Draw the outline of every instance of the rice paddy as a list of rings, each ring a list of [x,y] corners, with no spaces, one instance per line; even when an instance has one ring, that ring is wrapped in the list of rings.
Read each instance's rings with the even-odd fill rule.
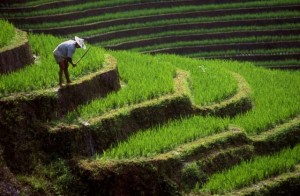
[[[10,168],[17,168],[21,162],[28,162],[30,166],[22,165],[17,180],[30,188],[31,193],[70,195],[80,195],[96,193],[103,195],[164,194],[180,193],[185,194],[229,194],[242,188],[252,187],[258,183],[286,173],[292,173],[300,162],[299,146],[300,82],[299,71],[286,71],[266,69],[270,65],[276,67],[299,66],[299,22],[299,4],[298,0],[278,1],[273,0],[221,1],[217,3],[193,1],[139,1],[133,0],[119,1],[56,2],[60,8],[50,7],[54,3],[47,0],[38,0],[20,4],[6,5],[13,10],[2,7],[0,16],[14,21],[18,28],[30,30],[28,38],[36,62],[17,71],[0,75],[0,126],[5,134],[0,140],[0,165],[3,158]],[[117,73],[121,86],[119,90],[74,106],[65,114],[38,118],[53,106],[42,102],[37,104],[30,100],[7,102],[6,97],[14,97],[15,93],[25,97],[33,91],[41,92],[58,87],[58,67],[52,53],[58,44],[75,36],[83,36],[90,51],[76,68],[69,67],[71,80],[77,80],[86,75],[103,69],[105,54],[113,56],[117,63]],[[184,95],[189,105],[187,111],[178,111],[184,106],[171,103],[160,104],[159,100],[174,94],[177,87],[176,78],[180,70],[186,74],[186,86],[188,93]],[[1,19],[0,48],[7,46],[16,35],[14,26]],[[186,165],[191,165],[196,174],[184,183],[182,177]],[[251,55],[253,62],[224,59]],[[57,20],[58,14],[75,15],[72,20]],[[78,49],[74,55],[73,62],[80,58],[85,51]],[[59,37],[47,34],[34,34],[35,31],[56,33]],[[276,182],[283,192],[289,193],[295,190],[286,190]],[[141,109],[146,101],[150,108]],[[155,115],[164,117],[160,120],[154,119]],[[140,119],[146,119],[145,125],[141,125]],[[6,155],[11,152],[15,153],[14,158]],[[246,91],[246,98],[239,94]],[[169,51],[180,54],[164,54]],[[38,5],[50,3],[43,8]],[[58,32],[48,30],[54,27]],[[21,7],[36,6],[31,9]],[[252,191],[262,191],[259,187]],[[55,166],[59,171],[52,171]],[[28,111],[25,116],[23,109]]]

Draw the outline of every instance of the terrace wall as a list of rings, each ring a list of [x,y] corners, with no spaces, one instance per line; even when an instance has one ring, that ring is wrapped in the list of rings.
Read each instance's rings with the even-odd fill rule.
[[[109,92],[116,91],[120,88],[117,66],[115,59],[109,56],[105,60],[107,65],[97,73],[91,74],[73,83],[72,85],[64,87],[58,90],[56,89],[42,90],[29,93],[19,93],[7,97],[0,98],[0,145],[4,145],[3,154],[4,158],[13,171],[20,171],[29,170],[36,165],[39,159],[43,159],[44,156],[40,149],[43,145],[45,135],[43,122],[54,119],[73,109],[77,106],[96,97],[101,97],[106,96]]]
[[[16,33],[17,38],[16,43],[15,45],[10,45],[0,49],[0,74],[3,73],[8,73],[19,69],[34,62],[34,60],[30,46],[28,42],[27,35],[27,33],[19,30],[18,29]]]

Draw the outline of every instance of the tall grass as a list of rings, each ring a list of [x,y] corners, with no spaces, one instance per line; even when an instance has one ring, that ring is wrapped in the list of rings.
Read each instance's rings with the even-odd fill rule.
[[[0,19],[0,24],[1,28],[0,35],[0,49],[5,46],[9,45],[9,44],[14,38],[16,34],[16,32],[14,26],[7,21],[2,19]]]
[[[300,145],[298,145],[292,149],[285,149],[280,152],[273,155],[264,156],[253,159],[254,160],[244,162],[239,165],[232,168],[216,174],[210,177],[208,181],[203,187],[200,191],[204,192],[208,192],[212,194],[223,194],[230,191],[246,186],[276,175],[286,172],[293,171],[295,165],[300,163]]]
[[[208,22],[231,21],[243,20],[258,19],[282,18],[288,18],[296,16],[294,15],[299,15],[299,11],[279,11],[275,12],[269,12],[250,14],[244,14],[228,15],[224,16],[208,17],[184,18],[176,19],[162,20],[151,22],[135,23],[120,25],[118,25],[102,28],[86,31],[80,33],[80,35],[89,36],[105,33],[116,31],[127,30],[136,28],[136,29],[140,28],[153,27],[160,26],[173,25],[180,24],[193,23]],[[28,28],[30,27],[22,26],[24,28]],[[76,35],[72,33],[68,35]],[[85,24],[84,21],[83,24]]]
[[[164,125],[153,128],[143,132],[139,132],[132,137],[127,141],[121,142],[114,148],[104,151],[103,156],[96,155],[95,159],[119,159],[139,157],[141,156],[146,157],[151,156],[168,151],[179,145],[183,143],[189,142],[199,138],[226,130],[228,127],[229,119],[220,119],[212,117],[207,117],[195,116],[188,119],[175,120],[168,123]]]
[[[15,92],[30,92],[28,91],[43,89],[58,86],[58,74],[59,68],[53,56],[52,52],[58,44],[66,40],[54,37],[50,35],[39,35],[29,34],[29,40],[33,53],[38,56],[38,60],[33,64],[10,74],[0,75],[0,97]],[[76,79],[88,73],[93,72],[101,68],[104,60],[104,50],[100,48],[93,47],[86,56],[80,63],[76,68],[69,68],[71,81],[72,80]],[[84,50],[77,49],[73,57],[74,61],[76,62],[84,52]]]

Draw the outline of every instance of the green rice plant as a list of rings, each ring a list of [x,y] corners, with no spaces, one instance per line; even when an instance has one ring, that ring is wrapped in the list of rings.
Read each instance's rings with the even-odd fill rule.
[[[276,70],[269,70],[258,67],[254,67],[252,63],[239,63],[236,61],[228,61],[231,63],[226,63],[227,61],[220,61],[216,60],[214,65],[221,68],[226,68],[242,75],[250,85],[252,92],[252,99],[254,108],[243,115],[239,115],[232,119],[231,123],[244,128],[247,133],[253,135],[258,134],[290,119],[296,116],[300,113],[300,91],[299,84],[300,86],[300,72],[288,72]]]
[[[278,66],[293,65],[300,65],[300,61],[296,59],[289,59],[285,60],[271,61],[265,61],[255,62],[254,64],[257,66],[263,66],[261,67],[268,66]]]
[[[298,29],[300,28],[300,24],[298,23],[287,23],[283,24],[275,25],[257,26],[253,25],[249,26],[239,26],[229,27],[215,28],[191,29],[171,31],[165,31],[163,32],[144,35],[135,36],[118,38],[109,40],[104,40],[97,43],[94,45],[103,46],[107,46],[121,43],[139,40],[147,39],[158,38],[166,36],[171,36],[190,35],[197,34],[216,33],[227,32],[248,31],[256,31],[268,29],[269,30],[290,29]]]
[[[167,8],[145,9],[135,10],[123,12],[109,13],[100,15],[81,18],[70,21],[52,22],[47,22],[40,24],[29,24],[23,27],[32,29],[41,28],[61,27],[78,25],[110,20],[124,18],[130,18],[146,16],[165,14],[190,12],[206,10],[227,9],[241,8],[245,8],[262,6],[278,4],[278,2],[274,1],[257,1],[255,2],[229,3],[219,4],[198,5],[184,6],[173,7]]]
[[[145,100],[152,99],[173,92],[174,90],[173,76],[175,75],[175,68],[170,63],[158,60],[149,55],[141,55],[137,53],[124,52],[110,52],[118,60],[118,69],[120,74],[120,78],[126,86],[116,93],[112,93],[102,99],[97,99],[87,104],[78,107],[76,111],[68,114],[67,121],[74,121],[79,116],[85,119],[94,117],[112,109],[123,107],[123,106],[135,104]]]
[[[121,0],[107,1],[103,1],[93,2],[88,2],[83,4],[68,6],[64,6],[63,8],[49,9],[40,11],[36,11],[7,14],[3,13],[3,15],[7,15],[11,17],[26,16],[34,16],[45,15],[58,14],[63,11],[65,13],[90,9],[105,7],[114,6],[130,3],[140,3],[140,1],[134,0]],[[269,1],[252,1],[240,3],[232,3],[216,4],[212,4],[196,6],[185,6],[173,7],[174,11],[177,11],[177,9],[181,9],[183,11],[194,11],[216,9],[236,8],[251,7],[267,6],[284,5],[294,4],[298,3],[297,0],[291,0],[281,1],[271,0]],[[160,14],[171,13],[164,11],[159,11],[162,9],[157,9],[157,11],[152,10],[152,13],[153,14]],[[142,16],[146,14],[151,14],[150,12],[146,12],[141,15],[129,15],[132,13],[127,13],[130,17],[138,16]],[[25,5],[37,5],[38,0],[37,2],[26,3]],[[45,2],[48,0],[40,0],[40,3]],[[116,14],[116,16],[109,19],[118,18]],[[151,2],[159,2],[158,0]],[[188,7],[196,7],[193,9]],[[129,11],[134,12],[135,10]],[[147,10],[143,10],[143,12],[145,11]]]
[[[244,20],[268,18],[285,18],[294,17],[295,15],[299,15],[299,11],[279,11],[275,12],[269,12],[250,14],[240,14],[223,16],[211,17],[207,17],[185,18],[175,19],[165,20],[161,20],[152,22],[134,23],[122,25],[118,25],[86,31],[81,32],[80,35],[89,36],[105,33],[116,31],[126,30],[127,29],[142,28],[149,27],[162,26],[178,24],[194,23],[205,22],[229,21],[234,20]],[[23,28],[29,28],[25,23],[22,27]],[[72,36],[74,35],[72,34],[68,34]]]
[[[161,54],[155,56],[162,61],[170,62],[177,67],[190,72],[190,86],[192,99],[196,105],[202,106],[206,105],[210,105],[217,102],[221,101],[227,98],[236,93],[237,89],[237,82],[232,76],[229,72],[221,68],[217,68],[213,66],[212,61],[201,61],[189,58],[184,58],[174,55],[167,55]]]
[[[112,159],[126,159],[143,156],[144,157],[148,157],[153,156],[157,154],[166,152],[172,149],[181,144],[192,141],[196,139],[220,132],[226,130],[228,127],[229,119],[221,119],[209,116],[205,117],[195,116],[190,118],[171,121],[163,125],[141,132],[139,132],[128,139],[127,141],[121,142],[116,146],[104,151],[102,155],[96,155],[95,159],[101,160]]]
[[[187,54],[187,56],[192,57],[202,58],[203,57],[210,58],[214,58],[219,56],[234,55],[241,55],[260,54],[292,54],[299,53],[300,51],[300,49],[298,48],[274,48],[276,49],[272,49],[264,50],[266,49],[248,50],[228,50],[220,51],[206,52],[202,52]]]
[[[299,114],[300,110],[300,104],[298,101],[300,98],[300,90],[298,87],[300,84],[299,72],[293,72],[273,71],[255,67],[250,63],[241,63],[236,61],[212,60],[198,60],[199,65],[209,63],[208,70],[212,67],[222,70],[224,68],[241,74],[251,86],[251,95],[254,105],[253,109],[244,114],[239,115],[231,119],[221,119],[214,117],[193,117],[185,119],[171,121],[161,126],[143,132],[139,132],[130,137],[127,141],[119,143],[116,147],[112,147],[103,153],[103,155],[98,155],[96,159],[117,159],[130,158],[144,156],[152,156],[170,150],[183,143],[192,141],[205,136],[216,133],[221,130],[225,130],[228,124],[234,124],[245,129],[248,134],[258,134],[283,122]],[[186,58],[181,57],[169,56],[180,65],[181,63],[179,59],[186,60]],[[207,91],[200,89],[192,89],[195,91],[201,90],[204,95]],[[223,125],[221,129],[213,126]],[[191,63],[191,67],[196,66]],[[161,57],[162,55],[157,56]]]
[[[14,26],[7,21],[2,19],[0,19],[0,24],[1,28],[0,35],[0,49],[10,44],[14,38],[16,34],[16,32]]]
[[[75,5],[65,6],[54,9],[47,9],[36,11],[24,12],[8,14],[4,13],[0,14],[4,16],[19,17],[25,17],[36,16],[47,15],[65,13],[71,12],[84,10],[88,9],[92,9],[97,7],[101,8],[102,7],[106,7],[120,5],[130,3],[141,2],[138,0],[116,0],[112,1],[108,0],[103,0],[99,1],[93,1]],[[45,1],[45,2],[49,0],[40,0],[40,2],[29,2],[25,4],[16,4],[19,5],[24,5],[28,6],[33,5],[37,5]]]
[[[29,91],[55,87],[58,85],[58,75],[59,67],[55,61],[54,57],[52,52],[59,43],[65,40],[54,37],[50,35],[39,35],[29,34],[29,41],[32,48],[33,53],[37,55],[38,59],[35,63],[22,69],[18,70],[18,71],[3,75],[0,75],[0,97],[7,95],[14,92],[29,92]],[[100,48],[96,47],[88,46],[93,48],[89,52],[86,56],[76,68],[69,68],[71,80],[74,80],[86,74],[97,71],[101,68],[104,61],[104,50]],[[74,62],[81,57],[85,50],[78,49],[74,56],[73,55]]]
[[[110,94],[105,98],[95,100],[85,105],[78,107],[76,111],[69,113],[66,119],[68,122],[72,122],[78,118],[88,119],[104,113],[112,109],[119,108],[128,105],[139,103],[143,101],[155,98],[174,91],[173,77],[175,74],[175,69],[180,68],[189,71],[191,75],[190,85],[193,102],[198,105],[208,105],[222,100],[230,96],[236,92],[237,88],[237,83],[235,80],[229,73],[222,69],[210,68],[210,63],[199,64],[198,60],[190,59],[185,59],[175,56],[160,55],[156,57],[153,57],[149,55],[143,55],[136,53],[122,51],[124,52],[111,52],[118,60],[118,66],[121,79],[126,83],[126,87],[120,90],[119,92]]]
[[[270,177],[278,175],[282,173],[287,172],[293,171],[295,165],[300,163],[300,145],[297,145],[296,147],[283,150],[280,152],[273,155],[269,155],[255,158],[255,159],[241,163],[240,165],[235,166],[232,168],[213,175],[209,179],[200,190],[202,192],[208,192],[212,194],[223,194],[232,190],[241,188],[245,186],[253,184]]]
[[[242,37],[238,37],[222,39],[215,39],[203,40],[183,41],[173,42],[169,43],[165,43],[143,47],[142,47],[131,49],[133,51],[143,51],[141,52],[167,48],[183,47],[188,46],[203,46],[207,45],[224,44],[243,43],[252,42],[250,43],[261,42],[268,42],[285,41],[289,41],[296,40],[294,41],[300,40],[300,36],[298,35],[288,35],[286,36],[258,36]]]

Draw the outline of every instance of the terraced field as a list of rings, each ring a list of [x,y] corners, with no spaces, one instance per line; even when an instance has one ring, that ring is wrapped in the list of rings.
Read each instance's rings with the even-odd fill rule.
[[[296,0],[276,1],[241,1],[237,0],[223,1],[196,1],[192,0],[170,1],[150,1],[142,2],[134,0],[118,1],[57,1],[39,0],[0,8],[1,18],[8,18],[16,27],[29,32],[28,37],[32,52],[35,56],[35,62],[23,68],[0,75],[0,171],[4,176],[0,181],[0,194],[53,195],[204,195],[222,194],[235,195],[259,194],[263,195],[283,193],[292,195],[300,192],[300,147],[300,71],[271,70],[262,67],[273,66],[298,69],[299,63],[299,4]],[[78,66],[69,70],[73,84],[57,88],[57,66],[51,52],[57,44],[75,35],[84,36],[89,43],[90,51]],[[79,59],[84,51],[77,50],[73,59]],[[37,34],[41,32],[54,35]]]
[[[87,3],[77,2],[75,6],[65,2],[61,2],[61,9],[51,9],[51,5],[56,7],[58,3],[36,6],[31,9],[13,8],[7,9],[3,8],[1,13],[3,17],[7,18],[20,28],[33,32],[41,32],[68,37],[75,35],[80,35],[84,37],[91,43],[109,49],[132,49],[136,51],[151,53],[167,53],[182,54],[198,58],[209,58],[232,59],[253,61],[258,65],[274,67],[278,66],[288,68],[297,68],[299,64],[299,55],[297,49],[299,45],[299,4],[298,0],[279,1],[275,0],[267,1],[256,0],[246,1],[231,0],[227,1],[210,2],[189,0],[173,1],[158,1],[138,3],[140,1],[129,0],[112,2],[106,1],[91,1]],[[286,47],[297,50],[286,51]],[[61,14],[61,10],[65,11]]]

